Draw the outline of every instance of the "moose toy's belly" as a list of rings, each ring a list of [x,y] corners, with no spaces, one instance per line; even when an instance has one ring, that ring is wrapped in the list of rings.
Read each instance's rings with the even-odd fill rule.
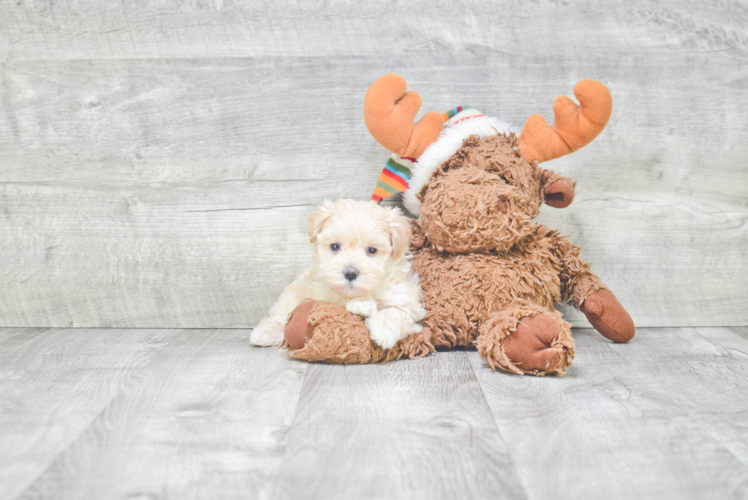
[[[432,335],[447,338],[443,343],[436,337],[436,344],[443,346],[466,345],[475,339],[478,329],[491,313],[499,311],[513,301],[526,301],[552,309],[554,302],[560,302],[559,269],[545,256],[532,253],[514,256],[499,256],[485,253],[475,254],[453,254],[438,252],[432,248],[422,248],[413,253],[413,270],[418,274],[424,302],[428,313],[423,323],[432,330]]]

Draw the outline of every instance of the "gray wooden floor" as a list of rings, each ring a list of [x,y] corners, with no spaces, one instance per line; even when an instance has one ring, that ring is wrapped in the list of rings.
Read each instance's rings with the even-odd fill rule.
[[[579,355],[566,378],[531,378],[492,372],[473,351],[444,352],[421,360],[366,366],[313,365],[288,359],[281,350],[249,347],[248,330],[228,329],[0,329],[0,498],[125,498],[129,499],[240,498],[681,498],[747,498],[748,484],[748,328],[643,328],[629,345],[612,345],[591,330],[575,330]]]

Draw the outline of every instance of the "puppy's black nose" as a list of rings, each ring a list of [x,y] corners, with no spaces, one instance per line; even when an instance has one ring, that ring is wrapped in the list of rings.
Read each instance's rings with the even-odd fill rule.
[[[359,275],[359,271],[354,268],[350,267],[345,269],[343,273],[345,277],[348,281],[354,281],[357,277]]]

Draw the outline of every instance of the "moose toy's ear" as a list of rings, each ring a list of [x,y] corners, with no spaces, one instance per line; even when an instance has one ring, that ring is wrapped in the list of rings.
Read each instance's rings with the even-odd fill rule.
[[[544,191],[544,200],[546,204],[555,208],[564,208],[570,205],[574,198],[574,188],[571,182],[565,179],[563,179],[555,182],[546,187]]]
[[[576,182],[550,170],[543,170],[542,172],[540,189],[542,198],[547,205],[557,208],[564,208],[570,205],[574,198],[574,189]]]

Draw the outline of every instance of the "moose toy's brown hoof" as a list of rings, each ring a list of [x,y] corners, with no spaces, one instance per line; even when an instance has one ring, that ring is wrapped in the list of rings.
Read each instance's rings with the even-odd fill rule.
[[[608,339],[621,343],[627,342],[633,338],[635,334],[635,326],[633,320],[617,299],[608,291],[601,290],[594,293],[587,298],[584,304],[584,312],[588,319],[595,329]]]
[[[534,316],[522,318],[519,323],[516,331],[504,339],[504,348],[507,356],[513,363],[524,371],[538,371],[548,373],[557,369],[564,360],[563,351],[552,347],[554,342],[558,340],[562,332],[557,322],[547,314],[539,314]]]
[[[517,303],[495,313],[482,326],[476,345],[480,355],[494,369],[499,369],[518,374],[529,374],[539,376],[554,374],[562,376],[571,365],[574,357],[574,344],[570,331],[570,325],[564,321],[559,312],[549,311],[538,305],[523,303]]]
[[[311,311],[315,304],[315,301],[306,301],[297,306],[292,312],[286,325],[284,331],[284,335],[285,341],[289,348],[294,350],[303,348],[306,344],[314,335],[314,326],[309,322],[309,318]]]

